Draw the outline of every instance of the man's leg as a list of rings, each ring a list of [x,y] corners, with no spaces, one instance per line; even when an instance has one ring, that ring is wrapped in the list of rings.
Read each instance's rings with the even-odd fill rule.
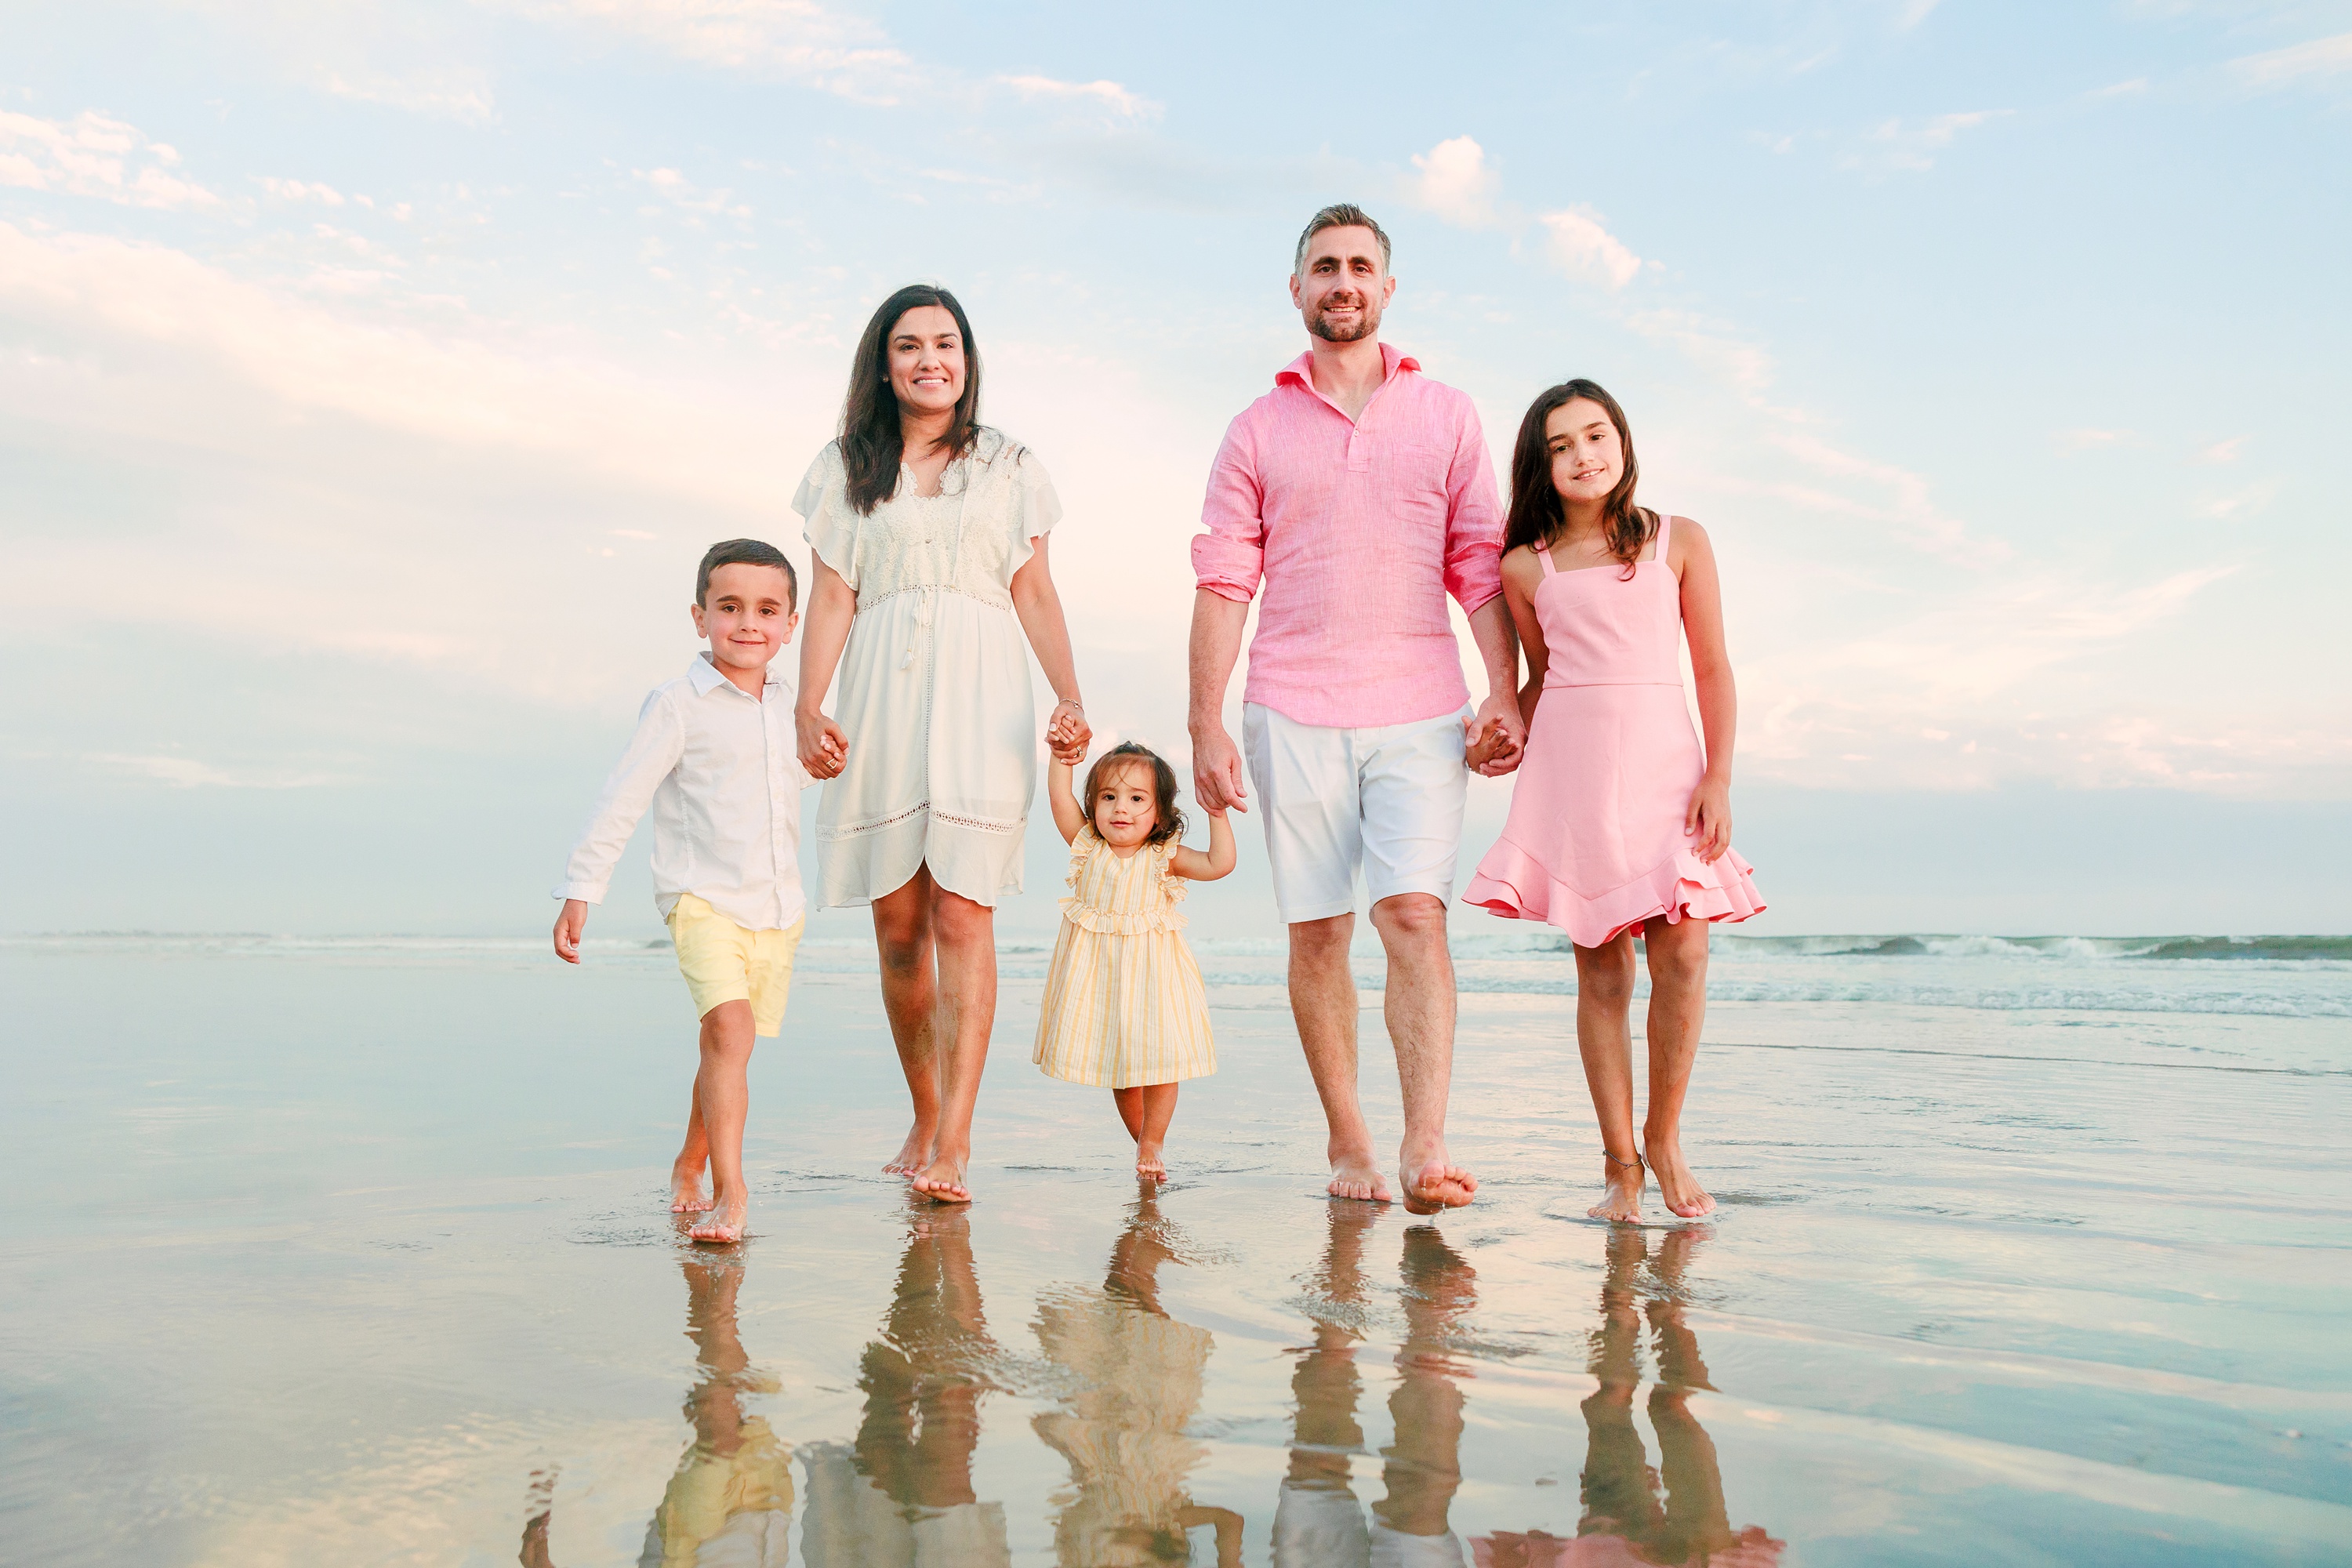
[[[940,1202],[967,1203],[971,1196],[965,1179],[971,1156],[971,1127],[992,1027],[997,983],[992,909],[949,891],[934,888],[931,923],[936,938],[939,974],[936,1037],[940,1043],[938,1130],[929,1163],[913,1179],[914,1189]]]
[[[1447,1157],[1444,1129],[1456,1017],[1455,979],[1446,942],[1446,909],[1441,899],[1426,893],[1403,893],[1373,904],[1371,920],[1384,944],[1388,964],[1383,1012],[1399,1068],[1405,1128],[1400,1152],[1400,1179],[1408,1210],[1421,1215],[1468,1204],[1476,1189],[1475,1178]]]
[[[702,1019],[697,1089],[714,1182],[715,1207],[688,1232],[694,1240],[730,1243],[740,1239],[748,1211],[748,1191],[741,1165],[741,1142],[748,1108],[748,1068],[755,1037],[754,1015],[750,1001],[738,999],[715,1005]]]
[[[931,915],[933,883],[927,868],[919,868],[907,884],[872,901],[871,911],[877,938],[884,1005],[912,1104],[912,1124],[899,1152],[882,1168],[887,1173],[914,1176],[930,1163],[940,1115],[940,1071],[934,1030],[938,991]]]
[[[1327,1121],[1327,1156],[1331,1173],[1327,1190],[1333,1197],[1384,1202],[1391,1197],[1361,1110],[1358,1087],[1358,997],[1349,957],[1355,917],[1349,913],[1289,925],[1288,985],[1295,1024]]]

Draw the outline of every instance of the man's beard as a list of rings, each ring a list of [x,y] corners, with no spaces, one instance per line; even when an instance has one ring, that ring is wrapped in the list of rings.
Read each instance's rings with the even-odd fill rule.
[[[1325,310],[1328,307],[1319,307],[1307,324],[1311,333],[1326,342],[1342,343],[1360,342],[1377,334],[1381,318],[1380,309],[1368,296],[1359,295],[1359,322],[1351,329],[1335,328],[1326,318]]]

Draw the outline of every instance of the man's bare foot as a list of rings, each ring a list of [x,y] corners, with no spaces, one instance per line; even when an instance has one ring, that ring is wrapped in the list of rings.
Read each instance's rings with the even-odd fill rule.
[[[1423,1150],[1401,1149],[1400,1179],[1407,1212],[1418,1215],[1433,1215],[1444,1208],[1467,1206],[1477,1190],[1476,1179],[1465,1169],[1451,1163],[1442,1142]]]
[[[1714,1211],[1717,1203],[1702,1186],[1683,1158],[1677,1136],[1645,1135],[1643,1155],[1659,1180],[1662,1195],[1669,1210],[1679,1217],[1696,1218]]]
[[[698,1243],[731,1245],[740,1241],[744,1234],[748,1205],[746,1200],[736,1200],[719,1204],[712,1207],[709,1215],[688,1231],[689,1238]]]
[[[1620,1164],[1604,1152],[1604,1193],[1601,1202],[1588,1209],[1588,1216],[1615,1222],[1637,1222],[1640,1218],[1640,1202],[1646,1184],[1646,1172],[1638,1157],[1629,1163]]]
[[[1386,1180],[1369,1150],[1342,1150],[1335,1145],[1329,1152],[1331,1176],[1327,1187],[1328,1195],[1338,1198],[1381,1203],[1391,1202],[1391,1194]]]
[[[900,1150],[882,1167],[883,1173],[913,1178],[933,1163],[933,1132],[919,1122],[911,1128]]]
[[[674,1166],[671,1213],[676,1214],[706,1212],[713,1206],[713,1201],[702,1191],[702,1167],[698,1165],[691,1169]]]
[[[1167,1175],[1161,1145],[1139,1143],[1136,1169],[1138,1177],[1163,1181]]]
[[[940,1203],[962,1204],[971,1202],[971,1194],[965,1184],[965,1170],[962,1163],[946,1156],[939,1156],[913,1176],[911,1184],[915,1192]]]

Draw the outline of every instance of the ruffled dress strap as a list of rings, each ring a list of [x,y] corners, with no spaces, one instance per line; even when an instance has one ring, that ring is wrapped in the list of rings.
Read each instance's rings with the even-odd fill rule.
[[[848,497],[845,466],[838,440],[827,444],[816,456],[790,503],[793,510],[804,520],[803,537],[816,556],[841,576],[853,592],[857,591],[860,574],[857,550],[861,521]]]

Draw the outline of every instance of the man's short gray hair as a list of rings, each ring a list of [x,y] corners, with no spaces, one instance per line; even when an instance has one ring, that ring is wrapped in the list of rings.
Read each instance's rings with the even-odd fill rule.
[[[1313,216],[1298,240],[1294,261],[1294,276],[1302,272],[1308,246],[1315,236],[1323,230],[1342,226],[1360,226],[1370,229],[1380,243],[1384,274],[1390,270],[1391,249],[1390,237],[1377,222],[1360,206],[1352,203],[1339,203],[1325,206]]]

